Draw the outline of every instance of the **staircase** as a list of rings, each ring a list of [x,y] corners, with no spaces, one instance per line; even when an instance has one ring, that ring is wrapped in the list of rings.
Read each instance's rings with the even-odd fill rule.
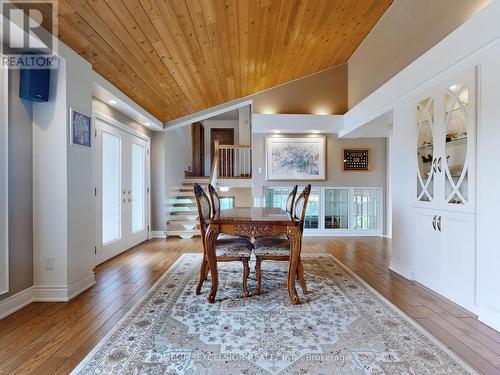
[[[195,177],[189,178],[189,177],[184,180],[181,186],[174,188],[167,198],[166,209],[167,211],[166,236],[178,236],[184,239],[188,239],[200,234],[197,208],[193,188],[194,183],[198,183],[205,187],[209,182],[209,177]]]

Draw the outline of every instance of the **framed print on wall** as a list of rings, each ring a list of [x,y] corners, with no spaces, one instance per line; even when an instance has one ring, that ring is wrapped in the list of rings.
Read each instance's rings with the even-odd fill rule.
[[[266,180],[326,180],[326,137],[321,137],[302,137],[298,138],[292,137],[266,137]]]
[[[370,149],[343,149],[343,171],[370,171]]]
[[[82,147],[91,148],[91,117],[76,110],[70,107],[70,145],[74,145]]]

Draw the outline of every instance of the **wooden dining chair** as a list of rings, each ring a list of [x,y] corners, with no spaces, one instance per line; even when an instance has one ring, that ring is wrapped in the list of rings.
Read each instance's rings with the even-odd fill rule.
[[[255,267],[257,279],[256,294],[259,294],[262,281],[262,270],[261,265],[263,260],[285,261],[289,261],[290,257],[290,245],[287,238],[273,237],[258,237],[254,243],[254,253],[256,257],[256,265]],[[306,186],[295,202],[292,216],[296,219],[300,220],[300,227],[301,235],[303,234],[304,224],[308,201],[311,189],[311,185],[310,184]],[[305,295],[307,293],[307,289],[304,274],[303,264],[299,253],[299,259],[297,269],[297,276],[302,289]]]
[[[248,239],[242,237],[235,239],[217,239],[215,249],[217,262],[241,261],[243,265],[243,291],[246,298],[249,294],[248,289],[249,261],[251,256],[253,245]],[[199,218],[199,223],[204,252],[200,272],[200,277],[196,289],[196,294],[200,294],[204,282],[207,278],[209,267],[207,253],[204,240],[208,226],[208,222],[211,216],[211,207],[209,199],[202,187],[198,184],[194,184],[194,192],[198,210]]]
[[[293,214],[293,210],[295,202],[295,200],[298,188],[298,184],[297,186],[296,184],[289,194],[287,199],[286,206],[286,211],[291,214]]]
[[[221,205],[220,202],[220,198],[214,186],[210,184],[208,186],[209,195],[211,206],[211,217],[213,217],[218,214],[220,213],[220,209]],[[218,234],[218,239],[235,239],[246,238],[240,236],[222,233]]]

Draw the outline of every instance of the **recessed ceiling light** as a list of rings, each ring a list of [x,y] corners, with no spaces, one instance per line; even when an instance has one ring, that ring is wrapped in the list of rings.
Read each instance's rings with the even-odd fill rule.
[[[151,125],[150,122],[145,122],[144,125],[146,126],[150,126]]]
[[[110,104],[114,104],[112,105],[117,104],[117,103],[118,102],[112,99],[110,100],[108,100],[109,105]]]
[[[221,192],[227,192],[231,189],[229,187],[225,187],[223,186],[219,188]]]

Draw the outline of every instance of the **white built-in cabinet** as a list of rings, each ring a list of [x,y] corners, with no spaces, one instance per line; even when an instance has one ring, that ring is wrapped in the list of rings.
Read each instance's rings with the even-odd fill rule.
[[[476,247],[475,214],[476,106],[476,70],[472,69],[456,76],[450,77],[426,92],[421,92],[415,103],[416,117],[416,181],[415,220],[416,236],[415,269],[414,276],[417,281],[464,307],[474,312],[476,303]]]

